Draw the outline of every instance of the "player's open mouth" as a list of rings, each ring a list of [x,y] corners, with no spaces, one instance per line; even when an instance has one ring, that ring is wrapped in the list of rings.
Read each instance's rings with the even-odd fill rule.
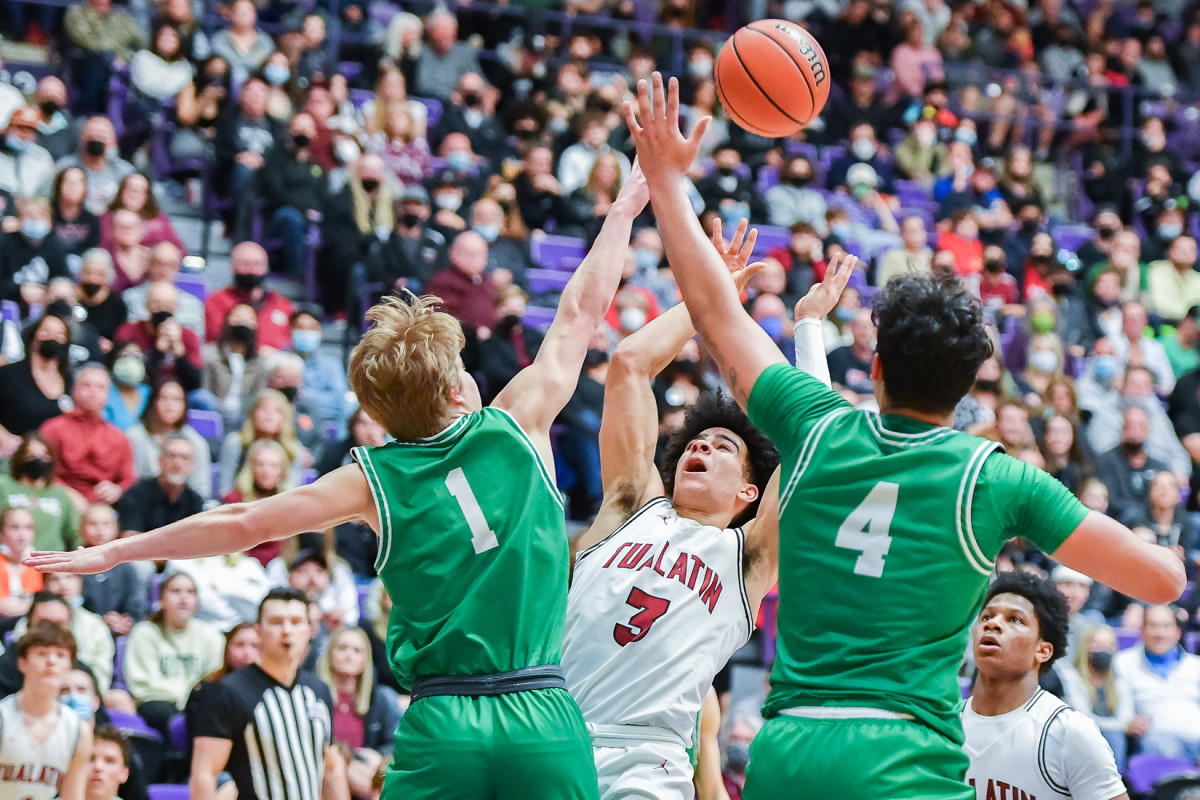
[[[1001,648],[998,638],[991,634],[980,637],[978,649],[983,652],[993,653],[998,652]]]
[[[702,473],[707,472],[707,467],[704,462],[703,459],[698,456],[690,456],[684,463],[684,473]]]

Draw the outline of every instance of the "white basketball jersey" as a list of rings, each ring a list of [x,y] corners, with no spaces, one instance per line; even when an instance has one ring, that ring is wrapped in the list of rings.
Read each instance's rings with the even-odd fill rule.
[[[78,715],[67,706],[60,706],[57,725],[50,736],[41,744],[36,744],[26,730],[17,701],[17,695],[11,695],[0,701],[0,800],[50,800],[58,796],[60,786],[78,742],[82,723]]]
[[[678,732],[685,746],[691,741],[704,696],[716,674],[748,639],[755,623],[745,590],[743,575],[744,534],[740,528],[722,530],[679,517],[665,497],[649,501],[608,538],[578,555],[569,592],[562,664],[569,690],[589,723],[662,727]]]
[[[1072,798],[1076,800],[1111,800],[1125,792],[1112,750],[1093,721],[1044,690],[1038,689],[1024,706],[1002,715],[982,716],[973,711],[971,699],[964,704],[962,719],[966,740],[964,749],[971,760],[966,779],[974,787],[978,800],[1046,800],[1056,798]]]

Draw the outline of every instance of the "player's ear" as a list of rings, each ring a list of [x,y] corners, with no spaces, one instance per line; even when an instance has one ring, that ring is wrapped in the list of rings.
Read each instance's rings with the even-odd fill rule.
[[[738,499],[744,501],[747,505],[751,504],[757,500],[759,496],[759,489],[755,484],[747,482],[742,488],[738,495]]]
[[[1034,656],[1036,662],[1039,666],[1048,662],[1054,656],[1054,646],[1050,643],[1043,640],[1039,640],[1035,649]]]
[[[881,363],[878,354],[873,354],[870,369],[870,377],[872,381],[882,381],[883,379]]]

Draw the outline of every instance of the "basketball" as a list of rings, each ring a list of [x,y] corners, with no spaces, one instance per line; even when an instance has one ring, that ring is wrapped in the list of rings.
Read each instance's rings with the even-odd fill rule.
[[[727,42],[716,59],[715,84],[720,101],[732,121],[749,131],[770,138],[789,136],[798,132],[820,113],[827,102],[831,81],[828,59],[819,44],[804,28],[784,20],[759,20],[739,29]]]

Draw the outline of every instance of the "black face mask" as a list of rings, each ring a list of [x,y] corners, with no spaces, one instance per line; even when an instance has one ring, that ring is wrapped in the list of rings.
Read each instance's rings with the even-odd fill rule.
[[[256,335],[256,331],[249,326],[240,324],[235,324],[228,327],[228,332],[230,339],[248,346],[254,342]]]
[[[34,458],[26,461],[20,468],[20,473],[29,480],[35,481],[39,481],[46,478],[50,475],[53,465],[52,461],[47,458]]]
[[[60,110],[60,106],[54,101],[42,101],[39,105],[39,109],[44,117],[50,117]]]
[[[1107,310],[1119,305],[1119,299],[1103,299],[1096,297],[1096,304],[1101,308]]]
[[[1021,232],[1028,234],[1036,233],[1039,228],[1039,221],[1035,219],[1030,220],[1024,220],[1021,224]]]
[[[804,174],[800,175],[791,175],[786,178],[786,183],[793,186],[802,187],[808,185],[812,180],[812,175],[808,174]]]
[[[263,280],[263,275],[243,273],[233,274],[233,282],[235,287],[242,291],[249,292],[259,287]]]
[[[158,327],[168,320],[173,316],[172,312],[166,311],[156,311],[150,315],[150,322],[154,327]]]
[[[368,193],[372,193],[378,189],[380,185],[379,179],[367,178],[361,180],[361,184],[364,191]]]
[[[47,315],[58,317],[62,319],[70,319],[73,315],[73,305],[69,302],[60,298],[54,300],[46,306],[45,311]]]
[[[1105,673],[1109,671],[1113,662],[1113,653],[1108,651],[1099,651],[1088,654],[1088,659],[1090,667],[1094,670],[1101,673]]]
[[[696,374],[699,366],[697,362],[687,359],[674,362],[675,369],[680,376],[690,376]]]
[[[520,316],[514,314],[510,314],[500,319],[497,324],[496,329],[503,334],[507,335],[513,331],[522,321]]]
[[[1126,455],[1131,457],[1141,454],[1144,450],[1144,442],[1132,442],[1122,441],[1120,444],[1121,449]]]
[[[80,288],[84,295],[89,298],[94,298],[104,288],[102,284],[94,283],[82,283]]]
[[[1114,228],[1108,227],[1099,227],[1097,231],[1098,238],[1105,241],[1112,240],[1118,231]]]
[[[1000,273],[1004,271],[1006,266],[1006,262],[1001,260],[989,260],[984,263],[984,268],[991,273]]]
[[[977,380],[975,384],[976,389],[979,391],[995,394],[1000,394],[1000,380]]]
[[[66,351],[66,345],[57,341],[51,340],[44,340],[38,343],[37,350],[38,355],[43,358],[49,360],[58,360],[62,358]]]
[[[471,92],[463,95],[462,97],[464,105],[468,108],[476,109],[482,106],[483,99],[481,95],[477,93]]]
[[[91,139],[84,142],[84,149],[86,154],[93,157],[99,157],[105,155],[107,148],[103,141]]]
[[[402,226],[411,228],[419,226],[421,223],[421,216],[415,212],[410,211],[404,213],[400,216],[399,221]]]
[[[717,170],[719,174],[725,177],[731,176],[735,174],[735,167],[724,166],[720,166]]]
[[[289,403],[294,405],[296,400],[299,389],[299,387],[291,386],[279,388],[278,391],[286,397]]]
[[[301,133],[291,135],[292,141],[295,147],[299,149],[301,148],[305,148],[310,144],[311,140],[309,136]]]
[[[608,353],[604,350],[589,348],[586,352],[584,362],[585,368],[590,368],[598,366],[608,361]]]

